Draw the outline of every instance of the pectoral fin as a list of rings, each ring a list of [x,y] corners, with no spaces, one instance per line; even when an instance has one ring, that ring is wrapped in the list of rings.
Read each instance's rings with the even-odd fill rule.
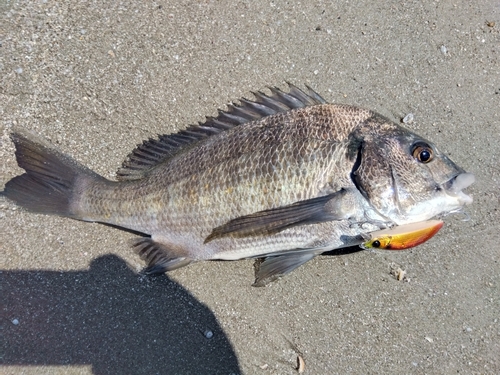
[[[340,191],[327,195],[307,200],[297,202],[290,205],[257,212],[252,214],[236,218],[219,227],[214,228],[211,234],[203,241],[207,243],[215,239],[230,235],[234,237],[245,237],[253,235],[263,235],[274,234],[291,227],[295,226],[322,222],[341,219],[345,213],[335,211],[335,205],[331,201],[336,201],[342,198],[346,191],[341,189]]]
[[[253,286],[259,287],[264,286],[290,272],[315,257],[318,253],[308,252],[299,252],[297,253],[268,257],[263,260],[261,259],[257,259],[254,265],[256,278]]]

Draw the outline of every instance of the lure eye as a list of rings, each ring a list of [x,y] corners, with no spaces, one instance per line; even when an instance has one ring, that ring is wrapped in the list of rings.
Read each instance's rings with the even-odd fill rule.
[[[375,240],[372,244],[373,247],[378,248],[379,248],[381,244],[379,240]]]
[[[413,146],[412,155],[416,160],[420,162],[425,164],[429,162],[433,159],[433,150],[428,144],[424,143],[418,143]]]

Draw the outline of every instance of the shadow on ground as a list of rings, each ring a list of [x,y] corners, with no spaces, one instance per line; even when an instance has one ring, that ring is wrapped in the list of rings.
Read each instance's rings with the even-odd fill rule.
[[[2,364],[7,365],[92,365],[93,374],[195,374],[216,373],[231,374],[240,372],[236,356],[230,343],[210,310],[198,301],[178,284],[166,277],[146,278],[132,272],[120,258],[111,255],[99,258],[92,262],[89,271],[78,272],[22,271],[2,271],[3,327],[4,346]],[[208,339],[204,333],[209,330],[214,336]]]

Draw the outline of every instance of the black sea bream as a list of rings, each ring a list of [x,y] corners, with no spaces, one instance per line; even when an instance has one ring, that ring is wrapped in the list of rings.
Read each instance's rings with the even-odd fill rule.
[[[461,190],[474,183],[474,176],[458,167],[430,142],[372,111],[347,105],[329,104],[309,87],[305,92],[290,84],[289,93],[271,87],[271,94],[255,93],[255,101],[244,99],[202,124],[191,126],[178,133],[147,140],[130,154],[117,174],[117,181],[110,181],[89,170],[25,130],[15,129],[12,135],[18,163],[27,172],[7,182],[3,194],[30,211],[110,224],[145,233],[132,245],[148,265],[146,273],[158,273],[184,266],[193,261],[222,259],[265,258],[257,272],[256,285],[262,285],[292,270],[325,251],[364,243],[367,233],[389,227],[427,220],[460,209],[473,200]]]

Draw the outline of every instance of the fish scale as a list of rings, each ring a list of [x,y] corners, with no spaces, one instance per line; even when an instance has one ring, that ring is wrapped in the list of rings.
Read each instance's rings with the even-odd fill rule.
[[[216,117],[176,133],[145,141],[129,155],[117,173],[117,181],[107,180],[84,167],[34,135],[19,128],[12,134],[18,163],[27,172],[7,182],[3,195],[31,211],[111,224],[145,234],[132,243],[135,250],[149,264],[146,273],[163,272],[187,265],[193,261],[221,259],[265,258],[257,266],[256,285],[264,285],[326,251],[365,243],[369,233],[390,227],[428,220],[433,217],[460,210],[473,200],[461,191],[475,181],[474,177],[457,166],[428,141],[372,111],[348,105],[329,104],[309,87],[305,92],[290,84],[288,93],[271,87],[271,94],[255,93],[255,100],[242,99],[239,104],[231,104]]]

